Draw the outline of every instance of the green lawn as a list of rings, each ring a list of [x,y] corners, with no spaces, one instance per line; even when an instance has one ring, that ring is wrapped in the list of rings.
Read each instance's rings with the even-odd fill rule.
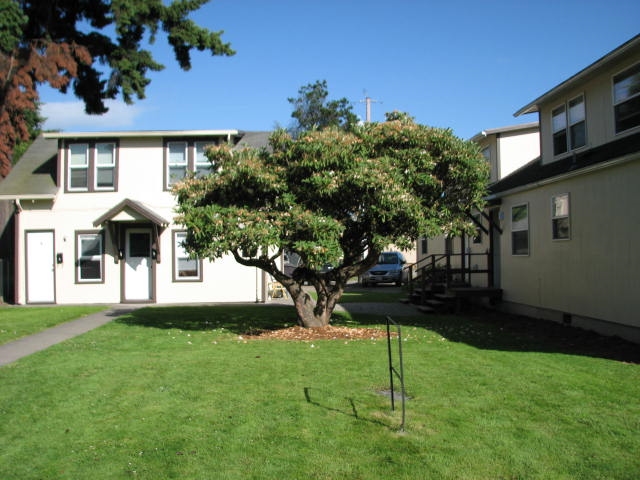
[[[405,432],[399,431],[400,411],[390,412],[389,399],[379,393],[389,387],[385,340],[295,342],[248,339],[247,333],[295,324],[292,307],[252,305],[204,307],[153,307],[140,309],[96,330],[0,368],[0,478],[23,479],[133,478],[150,479],[628,479],[640,478],[640,372],[637,346],[547,324],[537,334],[526,321],[497,317],[401,317],[408,399]],[[340,315],[335,323],[373,326],[382,322],[382,317]]]
[[[0,345],[34,333],[36,333],[59,324],[93,313],[104,310],[105,306],[67,306],[45,307],[24,307],[6,306],[0,308]]]

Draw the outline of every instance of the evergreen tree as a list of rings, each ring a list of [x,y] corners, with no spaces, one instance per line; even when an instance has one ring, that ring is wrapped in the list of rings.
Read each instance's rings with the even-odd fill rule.
[[[159,31],[165,32],[180,67],[185,70],[191,69],[191,49],[208,50],[213,55],[234,55],[230,45],[221,41],[222,32],[212,32],[197,25],[187,17],[208,0],[175,0],[168,5],[162,0],[58,0],[54,1],[32,0],[0,0],[0,134],[0,175],[5,177],[11,167],[11,159],[16,143],[29,139],[28,116],[37,111],[38,86],[45,83],[65,94],[71,87],[75,95],[84,101],[86,112],[90,114],[101,114],[106,112],[105,100],[116,98],[120,93],[125,103],[132,103],[134,98],[143,99],[149,81],[148,72],[162,70],[164,66],[155,61],[150,51],[143,48],[143,41],[152,45]]]

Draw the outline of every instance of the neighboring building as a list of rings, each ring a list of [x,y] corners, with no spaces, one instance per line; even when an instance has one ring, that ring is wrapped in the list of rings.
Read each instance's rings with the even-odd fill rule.
[[[60,304],[140,302],[147,303],[265,301],[267,280],[260,270],[241,266],[230,256],[214,261],[189,259],[181,246],[186,230],[173,222],[175,199],[170,190],[172,184],[191,172],[200,173],[209,169],[209,164],[203,153],[205,145],[224,142],[255,147],[266,146],[268,133],[231,130],[201,130],[195,131],[143,131],[91,133],[51,133],[39,137],[0,185],[0,200],[10,200],[14,204],[11,265],[12,277],[12,299],[5,299],[20,304],[56,303]]]
[[[640,34],[519,110],[515,115],[538,113],[541,136],[541,157],[492,185],[489,200],[498,210],[499,225],[503,232],[496,252],[505,309],[534,317],[554,320],[640,341],[640,252],[637,243],[640,237]]]
[[[465,274],[457,273],[456,282],[464,281],[472,286],[480,287],[493,286],[499,283],[499,269],[495,268],[491,269],[492,279],[489,273],[492,253],[497,253],[500,244],[494,240],[499,233],[490,223],[491,211],[472,213],[477,228],[475,234],[467,237],[451,237],[441,236],[433,238],[420,238],[417,243],[417,261],[419,267],[428,266],[433,258],[441,268],[446,260],[443,254],[448,254],[452,269],[459,270],[464,267]],[[540,145],[539,124],[534,122],[486,130],[474,135],[470,140],[477,144],[490,165],[490,184],[495,182],[540,156]]]
[[[485,130],[475,135],[470,140],[478,144],[484,156],[490,164],[490,184],[500,180],[540,155],[540,130],[538,121],[524,124]]]

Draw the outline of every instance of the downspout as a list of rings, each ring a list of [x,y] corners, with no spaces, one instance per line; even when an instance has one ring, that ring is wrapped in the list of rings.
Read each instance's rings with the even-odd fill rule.
[[[19,260],[20,218],[20,214],[23,210],[19,198],[15,198],[14,203],[15,208],[14,215],[15,220],[14,223],[14,234],[13,275],[13,304],[19,304],[19,287],[20,283],[19,270]]]

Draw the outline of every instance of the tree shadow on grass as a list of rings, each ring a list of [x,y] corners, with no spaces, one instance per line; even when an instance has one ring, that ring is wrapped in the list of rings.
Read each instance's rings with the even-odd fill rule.
[[[413,316],[408,325],[425,328],[435,332],[450,341],[464,343],[482,349],[505,351],[555,353],[585,356],[615,360],[630,363],[640,364],[640,345],[615,337],[605,336],[594,332],[545,320],[506,314],[490,310],[479,309],[466,315],[426,315],[418,319]]]
[[[482,349],[503,351],[557,353],[595,357],[640,364],[640,345],[614,337],[609,337],[552,322],[480,309],[465,315],[420,315],[393,318],[404,327],[415,327],[433,331],[450,341],[463,343]],[[156,306],[137,309],[119,317],[115,321],[122,324],[164,329],[178,329],[188,331],[203,331],[221,329],[240,335],[251,335],[266,331],[272,331],[297,325],[295,309],[289,305],[238,304],[218,305],[174,306]],[[334,312],[332,325],[356,327],[382,325],[386,316],[362,313]]]
[[[127,325],[164,329],[176,329],[188,331],[205,331],[219,329],[223,329],[236,334],[252,334],[267,330],[275,330],[292,326],[297,324],[294,310],[291,306],[239,304],[228,305],[164,306],[143,307],[117,318],[115,322]]]

